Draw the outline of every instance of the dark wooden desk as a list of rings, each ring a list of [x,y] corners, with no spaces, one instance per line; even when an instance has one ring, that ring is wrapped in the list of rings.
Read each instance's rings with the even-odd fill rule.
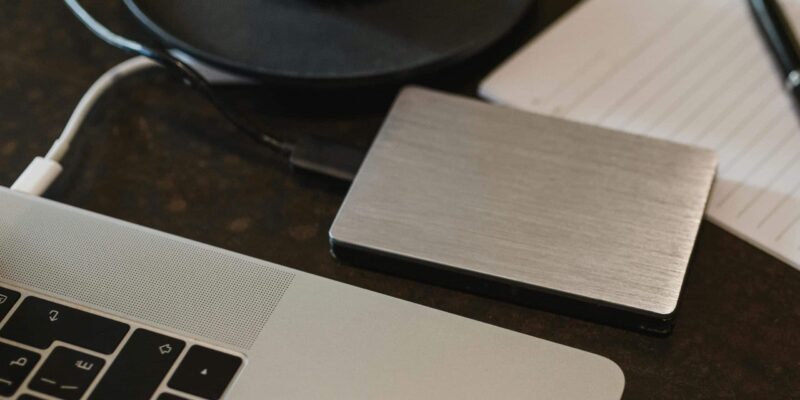
[[[702,225],[673,335],[667,338],[656,338],[338,264],[329,254],[327,232],[347,187],[290,171],[282,160],[237,134],[202,98],[155,70],[127,80],[102,99],[64,162],[66,171],[46,196],[52,199],[404,299],[604,355],[620,364],[627,378],[626,399],[724,398],[800,398],[800,273],[709,222]],[[104,44],[83,29],[60,2],[49,0],[8,1],[0,10],[0,184],[9,186],[34,155],[43,155],[65,123],[81,94],[99,74],[126,56]],[[316,133],[367,146],[384,116],[396,87],[359,92],[308,93],[290,90],[232,89],[223,93],[258,123],[269,124],[289,136],[299,133]],[[543,0],[522,27],[494,48],[469,63],[420,81],[447,90],[473,95],[478,81],[497,63],[561,13],[572,3]],[[124,33],[138,29],[120,4],[95,0],[86,4],[103,21]]]

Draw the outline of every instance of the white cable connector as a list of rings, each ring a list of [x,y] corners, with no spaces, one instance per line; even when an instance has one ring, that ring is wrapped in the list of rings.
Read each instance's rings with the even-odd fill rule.
[[[28,166],[10,188],[13,190],[39,196],[44,193],[61,172],[62,168],[58,162],[40,157],[36,157]]]
[[[59,163],[68,150],[70,145],[91,109],[104,92],[108,90],[116,82],[138,71],[161,65],[143,56],[137,56],[121,63],[110,69],[97,79],[82,97],[72,114],[61,134],[44,157],[36,157],[14,183],[10,189],[39,196],[48,188],[63,169]]]

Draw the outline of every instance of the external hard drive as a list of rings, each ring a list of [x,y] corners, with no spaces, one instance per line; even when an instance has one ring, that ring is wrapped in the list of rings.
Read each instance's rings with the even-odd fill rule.
[[[657,333],[669,333],[693,247],[715,173],[717,159],[711,151],[514,110],[420,88],[407,88],[400,94],[361,167],[329,232],[334,254],[346,262],[602,322]]]

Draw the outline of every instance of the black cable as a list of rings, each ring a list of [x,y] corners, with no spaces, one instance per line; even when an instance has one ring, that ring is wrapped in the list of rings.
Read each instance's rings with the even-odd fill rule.
[[[216,95],[206,79],[191,67],[162,49],[150,47],[116,34],[108,29],[96,20],[81,6],[77,0],[64,0],[65,3],[80,21],[92,32],[98,37],[107,43],[122,50],[149,58],[181,77],[185,83],[201,92],[220,112],[229,122],[256,142],[266,145],[284,156],[290,156],[294,149],[294,145],[282,139],[268,133],[256,131],[240,121]]]
[[[311,137],[300,137],[294,144],[271,134],[254,130],[238,119],[215,94],[209,82],[194,69],[162,48],[149,47],[114,33],[98,22],[75,0],[63,0],[76,16],[88,29],[105,42],[124,51],[149,58],[182,78],[185,83],[201,92],[233,126],[260,144],[265,145],[287,158],[291,166],[298,169],[350,182],[355,176],[364,157],[364,151],[324,139]]]

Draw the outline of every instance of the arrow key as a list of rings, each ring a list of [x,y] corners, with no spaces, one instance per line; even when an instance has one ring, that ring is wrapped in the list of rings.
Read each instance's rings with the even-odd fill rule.
[[[210,400],[219,399],[223,395],[242,363],[242,359],[238,357],[194,344],[188,351],[168,383],[168,387],[187,393]]]
[[[133,333],[91,395],[88,399],[146,400],[152,397],[185,346],[183,341],[144,329],[137,329]]]

